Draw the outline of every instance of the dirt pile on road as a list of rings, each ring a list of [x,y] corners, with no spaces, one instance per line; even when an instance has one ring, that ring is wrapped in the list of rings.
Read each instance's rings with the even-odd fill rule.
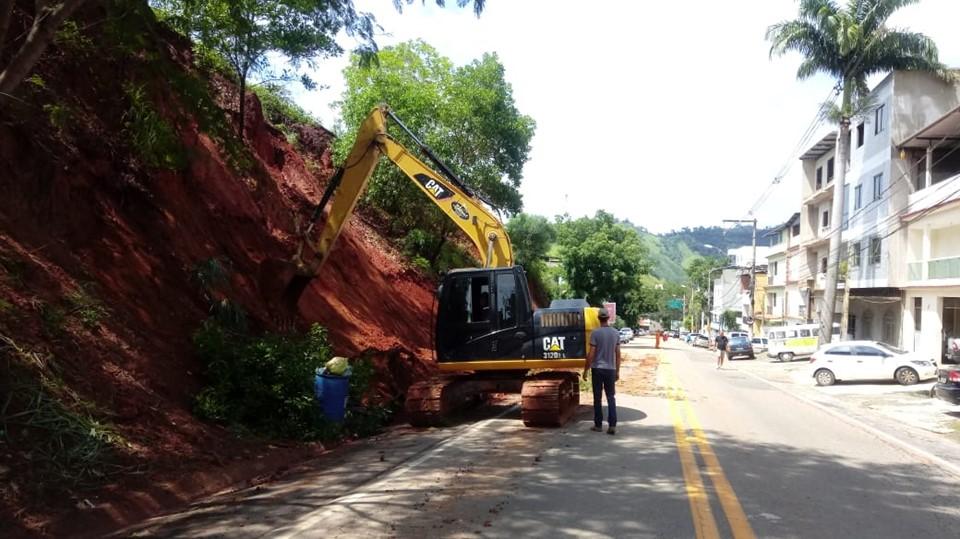
[[[12,391],[32,391],[37,409],[56,421],[69,412],[89,418],[104,437],[91,442],[122,448],[117,457],[56,493],[36,488],[37,478],[57,472],[38,465],[49,448],[17,445],[7,431],[0,434],[0,528],[5,536],[43,532],[57,534],[97,530],[138,518],[322,450],[318,445],[271,446],[239,438],[222,428],[199,421],[191,412],[193,397],[204,383],[190,337],[209,314],[212,299],[203,286],[203,268],[214,260],[230,274],[225,294],[259,330],[277,330],[290,324],[277,297],[261,286],[276,261],[288,259],[295,250],[297,224],[305,222],[331,171],[330,133],[318,128],[298,127],[299,152],[283,132],[266,121],[256,96],[248,95],[246,140],[236,137],[236,89],[228,80],[198,68],[189,44],[157,23],[144,3],[91,3],[78,17],[80,30],[58,39],[13,101],[0,108],[0,334],[0,407]],[[371,226],[354,217],[334,250],[323,277],[314,281],[301,300],[301,324],[317,321],[327,327],[336,353],[351,356],[370,350],[380,371],[382,390],[396,395],[430,370],[433,284],[408,264]],[[21,425],[7,414],[2,428],[28,432],[43,425]]]

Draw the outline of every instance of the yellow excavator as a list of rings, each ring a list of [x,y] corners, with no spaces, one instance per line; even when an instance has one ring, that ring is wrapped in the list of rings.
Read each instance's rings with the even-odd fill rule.
[[[294,305],[312,278],[318,276],[347,219],[351,215],[382,155],[388,158],[473,241],[483,267],[453,270],[445,274],[439,287],[434,340],[440,376],[413,384],[408,391],[405,408],[413,426],[442,425],[451,414],[487,393],[521,393],[522,420],[529,426],[560,426],[570,418],[579,401],[579,382],[577,373],[558,369],[583,369],[591,331],[599,326],[598,309],[589,306],[585,300],[555,300],[549,308],[533,309],[524,268],[515,264],[510,240],[503,226],[484,201],[433,154],[384,104],[374,109],[361,125],[355,143],[342,166],[332,176],[294,257],[296,275],[285,289],[286,300]],[[403,130],[440,172],[430,168],[387,132],[387,118]],[[314,229],[329,202],[330,208],[315,240]]]

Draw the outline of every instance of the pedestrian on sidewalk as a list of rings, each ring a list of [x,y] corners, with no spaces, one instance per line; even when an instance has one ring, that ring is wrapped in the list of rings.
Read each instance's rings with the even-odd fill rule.
[[[718,335],[715,340],[716,348],[718,352],[717,365],[717,369],[721,369],[723,363],[726,358],[728,342],[729,342],[728,338],[724,334],[723,330],[720,330]]]
[[[587,355],[583,375],[585,379],[589,368],[592,378],[592,384],[594,404],[594,426],[590,429],[596,432],[601,432],[603,420],[602,407],[602,394],[605,393],[608,407],[608,427],[607,434],[615,435],[617,420],[615,392],[615,382],[619,380],[619,376],[621,361],[620,338],[618,330],[608,325],[609,319],[609,314],[605,308],[600,308],[598,315],[601,327],[592,331],[590,339],[591,347]]]

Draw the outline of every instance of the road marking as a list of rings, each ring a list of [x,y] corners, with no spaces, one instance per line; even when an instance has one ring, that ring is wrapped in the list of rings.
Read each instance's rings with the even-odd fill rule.
[[[313,533],[322,528],[322,521],[328,516],[324,513],[334,507],[350,503],[356,503],[383,489],[382,485],[388,484],[405,473],[418,467],[423,463],[441,454],[456,441],[465,439],[469,435],[481,430],[506,415],[517,410],[519,405],[514,405],[504,410],[491,418],[471,424],[456,430],[448,437],[425,448],[420,455],[401,463],[394,468],[355,488],[353,492],[339,497],[326,503],[299,519],[293,524],[268,532],[269,537],[287,539]]]
[[[754,539],[755,535],[743,509],[715,454],[689,401],[686,397],[680,381],[669,362],[661,362],[665,367],[665,377],[668,381],[670,407],[683,468],[697,537],[711,537],[710,533],[718,534],[717,527],[709,507],[709,501],[698,472],[694,469],[693,489],[687,473],[685,459],[691,459],[695,466],[696,461],[690,446],[687,434],[687,425],[692,434],[689,438],[694,441],[704,462],[706,473],[714,487],[734,538],[739,539]],[[710,517],[709,526],[703,527],[697,526],[705,519],[703,508],[699,506],[701,501],[706,504],[706,512]]]
[[[676,393],[677,388],[673,386],[674,380],[671,378],[668,390],[668,400],[683,473],[696,537],[710,539],[719,538],[719,531],[709,503],[708,496],[703,484],[697,465],[695,456],[689,443],[678,401],[683,398]]]
[[[685,398],[685,394],[675,373],[671,368],[669,372],[675,386],[675,390],[686,413],[686,419],[706,466],[706,472],[716,491],[734,537],[738,539],[754,539],[755,535],[743,509],[716,456],[689,401]]]

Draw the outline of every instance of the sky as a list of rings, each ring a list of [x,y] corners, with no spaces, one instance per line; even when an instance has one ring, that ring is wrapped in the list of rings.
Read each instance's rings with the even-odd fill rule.
[[[658,234],[683,227],[722,225],[722,220],[757,218],[761,227],[783,223],[800,205],[800,167],[796,157],[832,129],[822,124],[802,148],[797,146],[831,92],[834,82],[823,76],[797,82],[798,54],[771,59],[764,34],[770,24],[797,17],[796,0],[748,0],[722,3],[714,0],[573,2],[540,0],[488,0],[481,17],[449,0],[445,9],[418,0],[397,13],[391,0],[354,0],[358,10],[373,13],[384,31],[376,40],[381,47],[413,39],[422,39],[459,66],[494,51],[504,66],[518,110],[538,123],[521,186],[525,212],[551,217],[566,213],[578,218],[601,209]],[[923,0],[896,13],[890,24],[926,33],[939,45],[941,62],[960,68],[960,3],[956,0]],[[322,60],[311,74],[325,88],[313,91],[292,89],[297,102],[331,128],[339,116],[334,104],[342,95],[347,56]],[[752,214],[751,209],[779,174],[784,176]],[[356,44],[343,35],[340,42],[348,49]]]

